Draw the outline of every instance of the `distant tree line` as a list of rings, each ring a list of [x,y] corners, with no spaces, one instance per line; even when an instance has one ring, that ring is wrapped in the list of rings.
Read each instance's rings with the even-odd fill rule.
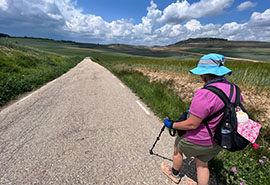
[[[10,38],[12,36],[7,35],[9,34],[0,33],[0,39],[2,37],[6,38],[6,37]]]
[[[201,38],[190,38],[186,40],[181,41],[174,44],[168,45],[169,46],[175,46],[188,44],[193,43],[203,43],[220,41],[224,42],[228,41],[228,39],[220,38],[213,38],[203,37]]]
[[[220,38],[190,38],[187,40],[181,42],[197,42],[212,41],[228,41],[228,39]]]

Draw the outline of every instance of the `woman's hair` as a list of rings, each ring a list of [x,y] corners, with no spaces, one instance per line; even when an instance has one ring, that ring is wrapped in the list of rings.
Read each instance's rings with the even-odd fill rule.
[[[219,76],[212,74],[203,74],[205,75],[200,75],[202,76],[202,80],[205,82],[209,81],[210,80],[219,79],[217,78],[222,78],[225,76],[223,75],[224,76]]]
[[[204,74],[206,75],[210,78],[208,79],[214,80],[212,79],[221,78],[225,76],[223,75],[224,76],[219,76],[212,74]]]

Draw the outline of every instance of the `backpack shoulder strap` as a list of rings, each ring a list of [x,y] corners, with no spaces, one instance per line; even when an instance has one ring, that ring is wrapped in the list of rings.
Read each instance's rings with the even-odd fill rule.
[[[220,89],[214,86],[208,86],[203,89],[207,89],[209,90],[215,94],[223,101],[225,105],[227,105],[231,104],[230,100],[224,92]]]
[[[240,105],[241,104],[240,97],[240,88],[239,87],[235,85],[236,91],[236,96],[235,103],[236,105]]]
[[[207,86],[202,89],[207,89],[214,93],[215,94],[224,102],[225,106],[214,114],[204,119],[203,122],[205,125],[212,139],[213,135],[210,129],[208,124],[206,123],[209,121],[220,115],[224,112],[226,106],[232,103],[231,102],[230,100],[232,99],[234,88],[232,83],[230,89],[230,94],[229,99],[227,96],[222,90],[214,86]]]
[[[217,117],[224,112],[225,106],[223,108],[218,111],[214,114],[206,118],[205,121],[207,121],[207,122],[215,118],[216,117]],[[230,86],[230,90],[229,101],[231,101],[234,91],[234,86],[231,82]],[[223,94],[220,95],[223,96],[227,97],[225,93],[221,90],[219,88],[212,86],[211,85],[211,89],[212,87],[216,89],[217,89],[217,91],[221,91],[223,92],[219,92]],[[207,89],[211,91],[216,94],[216,92],[215,90],[214,92],[210,89],[206,88],[208,87],[210,86],[208,86],[203,89]],[[222,100],[224,103],[224,104],[226,103]]]
[[[234,86],[231,82],[230,85],[230,93],[229,98],[231,102],[232,98],[234,90]]]
[[[235,104],[236,106],[240,106],[240,107],[242,110],[243,111],[246,113],[247,113],[246,109],[244,107],[241,102],[240,95],[241,97],[241,91],[239,87],[235,85],[236,91],[236,97]]]

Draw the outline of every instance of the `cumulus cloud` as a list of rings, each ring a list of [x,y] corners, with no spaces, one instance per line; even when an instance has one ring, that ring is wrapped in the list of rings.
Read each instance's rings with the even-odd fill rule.
[[[216,15],[221,13],[227,7],[231,6],[233,0],[202,0],[196,3],[190,4],[186,0],[174,2],[163,10],[159,10],[157,4],[152,0],[147,8],[147,14],[143,16],[140,24],[133,24],[132,20],[121,19],[110,22],[105,21],[102,17],[91,14],[84,14],[82,9],[79,9],[76,5],[76,1],[72,0],[0,0],[0,28],[1,32],[23,36],[47,37],[57,39],[73,40],[82,42],[109,43],[120,43],[144,45],[164,45],[169,44],[192,37],[220,37],[235,40],[259,40],[270,41],[270,8],[262,12],[254,12],[248,22],[241,24],[234,22],[223,24],[208,24],[202,25],[197,18]]]
[[[267,27],[270,26],[270,9],[265,10],[263,13],[258,12],[254,12],[251,16],[250,20],[250,24],[253,26]]]
[[[270,41],[270,9],[266,9],[265,11],[261,13],[259,12],[254,12],[251,16],[249,23],[248,21],[249,29],[253,31],[252,35],[256,38],[252,40],[266,41]]]
[[[6,29],[8,33],[19,35],[42,36],[48,36],[61,35],[61,28],[65,23],[60,11],[54,3],[36,0],[31,0],[33,1],[27,0],[22,1],[20,0],[5,0],[7,9],[0,9],[0,29],[3,33]]]
[[[226,38],[230,40],[246,40],[244,36],[248,33],[247,24],[239,24],[235,22],[230,22],[232,23],[228,23],[224,24],[221,28],[219,28],[220,35],[221,33],[225,39]]]
[[[202,28],[202,26],[199,21],[195,20],[192,20],[188,22],[185,24],[185,26],[188,30],[193,31],[198,30]]]
[[[145,30],[146,33],[152,33],[153,29],[155,29],[158,25],[159,24],[157,20],[161,17],[162,12],[161,11],[157,9],[157,5],[152,1],[154,0],[151,0],[150,4],[152,5],[149,7],[147,7],[147,11],[148,11],[147,15],[142,18],[142,25],[141,25]]]
[[[179,1],[179,0],[175,3],[173,3],[164,9],[162,17],[160,18],[160,22],[176,24],[185,22],[186,21],[196,18],[207,17],[220,14],[224,11],[222,10],[231,6],[233,2],[233,0],[202,0],[196,3],[190,4],[189,4],[187,0]]]
[[[236,8],[240,11],[244,11],[245,10],[256,6],[256,3],[254,3],[250,1],[246,1],[242,3]]]
[[[0,0],[0,9],[4,10],[4,11],[8,9],[8,5],[6,1],[7,0]]]

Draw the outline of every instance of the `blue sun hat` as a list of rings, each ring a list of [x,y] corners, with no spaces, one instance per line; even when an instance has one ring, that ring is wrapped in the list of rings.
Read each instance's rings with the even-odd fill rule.
[[[189,71],[192,73],[198,75],[209,74],[213,74],[217,76],[222,76],[226,74],[231,75],[232,71],[226,67],[224,65],[225,61],[225,57],[223,55],[211,53],[212,54],[208,54],[200,58],[200,60],[196,68],[195,68]]]

